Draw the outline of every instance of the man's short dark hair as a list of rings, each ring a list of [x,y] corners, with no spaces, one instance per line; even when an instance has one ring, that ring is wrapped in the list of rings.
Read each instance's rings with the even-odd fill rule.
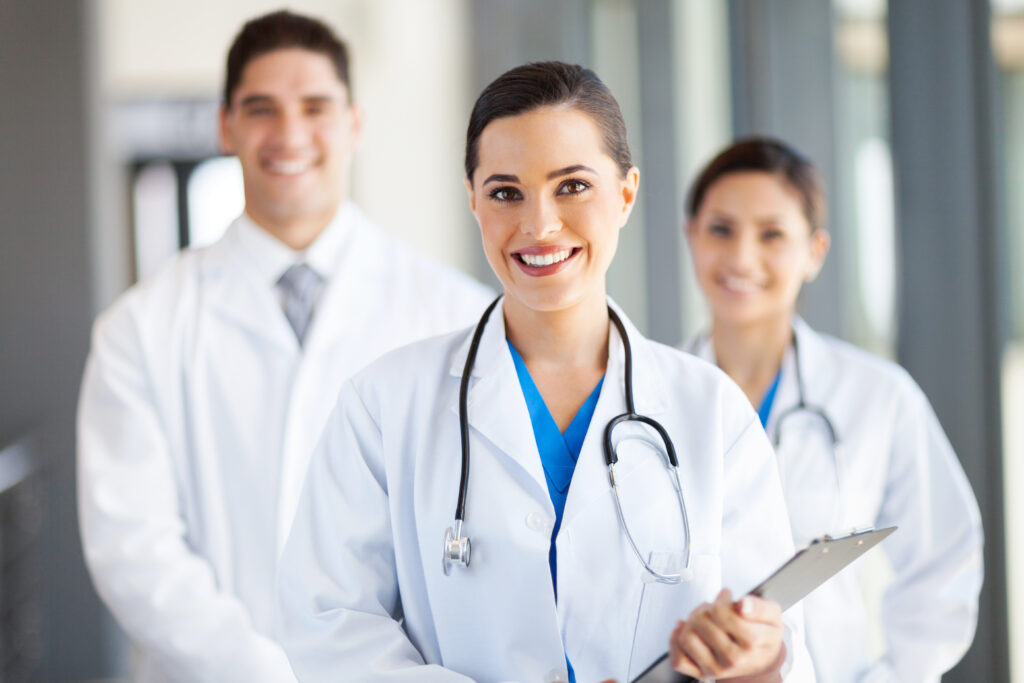
[[[252,19],[245,24],[235,38],[228,52],[226,74],[223,95],[223,103],[226,108],[231,108],[231,99],[241,80],[244,69],[253,59],[276,50],[290,48],[299,48],[324,55],[331,61],[341,82],[345,85],[351,101],[351,84],[349,74],[349,60],[347,46],[326,24],[316,19],[281,10]]]

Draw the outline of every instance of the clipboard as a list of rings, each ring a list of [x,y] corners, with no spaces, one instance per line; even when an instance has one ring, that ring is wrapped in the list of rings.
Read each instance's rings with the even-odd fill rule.
[[[784,612],[895,531],[897,526],[880,529],[853,533],[847,536],[833,539],[827,536],[816,540],[796,554],[748,594],[778,602]],[[689,683],[698,680],[671,670],[667,652],[634,679],[631,683]]]

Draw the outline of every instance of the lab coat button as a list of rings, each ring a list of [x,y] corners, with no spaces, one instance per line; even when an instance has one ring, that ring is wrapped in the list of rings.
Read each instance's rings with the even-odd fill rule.
[[[546,683],[557,683],[562,682],[564,683],[567,679],[565,673],[557,669],[551,669],[547,674],[544,679]]]
[[[531,529],[537,531],[544,531],[548,526],[544,517],[544,516],[536,512],[530,512],[526,518],[526,526]]]

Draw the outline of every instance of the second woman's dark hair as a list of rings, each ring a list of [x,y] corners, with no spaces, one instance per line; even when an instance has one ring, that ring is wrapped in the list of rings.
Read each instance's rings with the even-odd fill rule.
[[[623,175],[632,167],[624,120],[618,104],[607,87],[591,69],[559,62],[534,62],[508,70],[492,82],[482,91],[473,108],[468,126],[465,155],[466,178],[472,183],[474,173],[479,162],[479,138],[488,124],[497,119],[522,114],[544,106],[565,106],[577,109],[591,116],[600,130],[606,151],[619,167]]]
[[[737,141],[720,152],[705,166],[691,186],[686,203],[686,211],[689,219],[693,219],[698,212],[708,190],[717,180],[726,175],[739,172],[763,172],[780,176],[801,196],[804,212],[812,231],[825,226],[826,206],[821,178],[815,166],[808,158],[792,147],[779,140],[766,137],[752,137]]]

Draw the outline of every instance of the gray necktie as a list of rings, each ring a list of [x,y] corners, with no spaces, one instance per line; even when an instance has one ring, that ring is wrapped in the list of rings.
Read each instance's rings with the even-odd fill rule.
[[[307,263],[298,263],[288,268],[276,283],[283,293],[283,311],[295,334],[301,347],[311,320],[322,279]]]

